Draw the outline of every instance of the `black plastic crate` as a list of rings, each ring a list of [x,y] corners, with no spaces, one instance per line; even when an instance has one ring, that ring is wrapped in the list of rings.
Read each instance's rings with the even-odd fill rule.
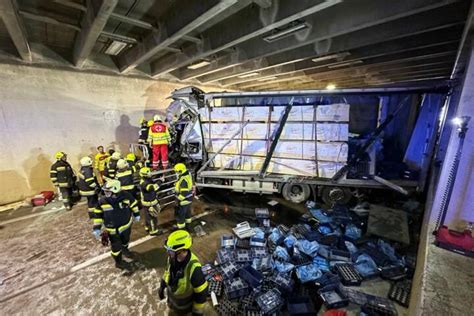
[[[223,316],[235,316],[239,315],[239,312],[238,305],[226,299],[222,299],[219,301],[219,305],[215,307],[215,309],[218,315]]]
[[[349,286],[356,286],[360,285],[363,279],[352,263],[343,263],[341,264],[337,264],[334,266],[334,270],[339,276],[342,284]]]
[[[281,292],[286,293],[290,293],[293,291],[294,287],[294,282],[292,279],[290,274],[275,273],[271,276],[270,276],[268,280],[273,283],[273,285],[277,287]]]
[[[321,277],[316,280],[315,279],[315,284],[320,287],[323,287],[334,284],[338,285],[340,283],[340,279],[338,275],[330,272],[325,272]]]
[[[219,249],[217,252],[217,261],[219,264],[223,264],[229,262],[234,262],[235,260],[235,254],[233,250],[225,249]]]
[[[250,249],[250,239],[246,238],[244,239],[240,239],[238,237],[235,243],[235,247],[241,249]]]
[[[349,304],[349,300],[348,299],[341,290],[339,285],[333,284],[331,284],[320,289],[318,292],[320,296],[323,301],[325,306],[329,309],[339,308],[347,306]]]
[[[271,273],[273,269],[273,261],[271,256],[269,255],[266,256],[262,258],[257,258],[253,260],[253,265],[256,269],[264,274]]]
[[[252,255],[250,250],[249,250],[240,249],[235,251],[235,261],[238,263],[247,263],[252,261]]]
[[[339,237],[335,235],[321,235],[318,241],[320,244],[325,245],[332,247],[338,244],[339,240]]]
[[[238,273],[239,267],[233,262],[228,262],[219,266],[219,270],[222,275],[224,279],[231,279]]]
[[[255,307],[245,307],[244,310],[244,316],[262,316],[264,315],[263,312],[260,311],[259,308]]]
[[[304,236],[310,232],[310,229],[303,224],[296,224],[298,225],[294,225],[293,228],[294,232],[298,233]]]
[[[296,266],[301,266],[306,265],[312,263],[312,258],[308,256],[301,253],[299,255],[295,256],[292,257],[291,262],[292,263]]]
[[[224,289],[226,296],[229,300],[237,299],[238,298],[249,294],[250,293],[250,289],[248,284],[241,278],[237,277],[231,280],[225,280],[224,283]]]
[[[369,315],[370,316],[397,316],[398,314],[397,310],[396,309],[393,305],[394,304],[383,304],[375,302],[369,302],[361,306],[361,311]]]
[[[251,249],[251,256],[252,260],[255,259],[260,259],[268,256],[269,255],[266,248],[262,247],[259,248],[255,247]]]
[[[277,228],[283,236],[285,236],[290,232],[290,228],[283,224],[281,224],[277,226]]]
[[[287,307],[288,313],[291,315],[304,316],[316,315],[317,311],[315,309],[311,299],[309,296],[304,296],[300,297],[291,297],[287,299]]]
[[[276,289],[272,289],[257,297],[256,302],[263,314],[270,314],[274,312],[279,311],[282,306],[284,305],[284,301],[282,297],[281,298],[281,293]]]
[[[249,287],[255,288],[261,285],[263,281],[263,277],[262,273],[256,270],[249,265],[245,266],[239,270],[239,276],[244,280],[251,286]]]
[[[411,282],[407,281],[403,281],[405,282],[396,282],[392,283],[388,294],[388,298],[391,300],[396,302],[402,306],[407,307],[409,306],[410,297],[411,289]]]
[[[270,217],[270,213],[268,209],[269,208],[256,208],[255,211],[255,215],[258,220],[269,219]]]
[[[405,278],[407,274],[407,270],[405,267],[401,266],[391,266],[387,267],[384,267],[380,269],[380,274],[383,279],[393,281],[399,281]]]
[[[210,296],[211,292],[214,292],[218,297],[222,295],[223,282],[222,281],[214,280],[209,280],[208,283],[208,292]]]
[[[334,261],[340,261],[351,262],[351,256],[350,252],[336,249],[331,249],[329,252],[329,260]]]

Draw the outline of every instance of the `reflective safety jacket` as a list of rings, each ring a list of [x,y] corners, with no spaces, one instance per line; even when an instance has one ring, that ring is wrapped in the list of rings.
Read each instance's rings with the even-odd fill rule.
[[[206,302],[208,293],[208,283],[205,278],[201,269],[201,264],[198,258],[190,250],[184,262],[171,261],[169,257],[167,265],[163,278],[163,280],[168,290],[168,302],[171,308],[180,314],[184,314],[188,312],[192,309],[192,313],[202,314],[205,302]]]
[[[114,197],[106,197],[104,196],[100,198],[97,206],[92,215],[94,229],[101,229],[102,224],[110,234],[119,234],[132,226],[133,218],[140,215],[137,200],[128,192],[121,191]]]
[[[105,168],[105,177],[111,179],[115,179],[116,174],[117,170],[117,164],[118,160],[113,159],[110,157],[108,157],[107,160]]]
[[[98,153],[95,155],[94,162],[94,168],[99,171],[101,172],[105,170],[107,159],[110,156],[106,153],[102,153],[104,154]]]
[[[73,170],[71,166],[68,162],[62,160],[58,160],[51,166],[50,173],[50,178],[53,184],[53,185],[65,188],[69,188],[73,187],[75,180],[75,175]]]
[[[167,127],[164,123],[156,122],[150,127],[147,142],[152,144],[153,145],[159,145],[168,144],[170,139],[170,136],[169,131]]]
[[[78,184],[79,191],[82,196],[91,196],[97,194],[98,188],[98,183],[93,171],[93,168],[90,166],[85,166],[81,167],[80,172],[78,176]]]
[[[145,144],[147,141],[148,140],[149,128],[147,125],[142,125],[139,131],[139,136],[138,143],[141,144]]]
[[[158,204],[157,196],[157,192],[159,188],[158,184],[154,183],[151,178],[145,178],[140,181],[139,189],[140,187],[141,198],[141,202],[143,206],[153,206]]]
[[[143,166],[141,162],[139,161],[131,161],[127,160],[127,161],[132,172],[133,176],[134,183],[139,183],[140,179],[139,171],[142,167]]]
[[[179,205],[183,206],[186,205],[191,204],[193,196],[193,191],[192,186],[193,186],[191,174],[187,171],[180,175],[176,183],[175,184],[175,193],[176,197],[179,202]]]
[[[121,189],[127,191],[132,190],[134,189],[133,174],[132,170],[129,168],[125,168],[127,169],[119,170],[117,172],[115,178],[120,181],[121,187]]]

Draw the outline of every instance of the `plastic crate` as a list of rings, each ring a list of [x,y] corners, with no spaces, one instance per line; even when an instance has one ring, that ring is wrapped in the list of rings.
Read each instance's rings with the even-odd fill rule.
[[[269,219],[270,217],[270,213],[268,209],[269,208],[256,208],[255,211],[255,215],[258,220]]]
[[[263,277],[262,273],[256,270],[249,265],[245,266],[239,270],[239,276],[244,280],[251,286],[249,287],[255,288],[261,285],[263,281]]]
[[[296,224],[298,225],[294,225],[293,228],[295,232],[300,234],[304,236],[305,235],[310,232],[310,228],[309,230],[308,227],[303,224]]]
[[[238,298],[249,294],[250,293],[250,289],[248,284],[241,278],[237,277],[231,280],[225,280],[224,283],[224,289],[226,296],[229,300],[237,299]]]
[[[233,229],[233,231],[238,238],[248,238],[253,236],[254,234],[255,236],[255,230],[252,228],[251,228],[249,223],[247,222],[243,222],[238,224]]]
[[[290,228],[289,228],[285,225],[281,224],[277,226],[277,228],[283,236],[285,236],[290,232]]]
[[[270,273],[272,272],[273,268],[273,261],[271,256],[267,255],[266,257],[261,258],[257,258],[253,259],[253,265],[255,269],[263,273],[263,274]]]
[[[334,261],[340,261],[351,262],[351,256],[350,252],[336,249],[331,249],[329,252],[329,260]]]
[[[233,249],[235,244],[234,236],[230,235],[225,235],[221,236],[221,248],[226,248]]]
[[[360,252],[364,253],[370,256],[379,267],[383,267],[389,265],[390,265],[390,258],[382,252],[375,248],[368,245],[362,245],[364,246],[360,247]]]
[[[275,273],[271,276],[270,276],[268,280],[274,284],[281,292],[287,293],[291,293],[294,287],[294,283],[292,279],[290,274]]]
[[[234,262],[235,260],[235,254],[233,250],[225,249],[219,249],[217,252],[217,262],[221,265],[228,262]]]
[[[257,304],[260,308],[263,313],[266,314],[270,314],[276,311],[280,310],[280,308],[284,305],[284,301],[281,296],[281,293],[276,289],[271,289],[258,297],[256,300]]]
[[[259,248],[252,248],[251,250],[251,254],[252,260],[266,257],[268,254],[267,249],[263,247]]]
[[[391,300],[396,302],[402,306],[407,307],[409,306],[410,295],[411,291],[411,282],[396,282],[392,283],[388,294],[388,298]]]
[[[356,286],[360,285],[363,279],[359,272],[355,269],[353,264],[349,263],[345,263],[341,264],[336,264],[334,267],[335,272],[339,275],[342,284],[349,286]]]
[[[241,249],[250,249],[250,239],[246,238],[248,239],[236,239],[235,243],[235,247]]]
[[[256,307],[244,307],[244,316],[263,316],[264,314]]]
[[[225,280],[226,279],[230,279],[234,277],[238,272],[239,269],[237,265],[233,262],[228,262],[223,264],[219,267],[221,273]]]
[[[407,274],[407,270],[405,267],[399,266],[388,266],[390,267],[385,267],[380,269],[380,274],[383,279],[393,281],[399,281],[405,278]]]
[[[253,247],[266,247],[266,240],[265,238],[261,238],[254,236],[250,238],[250,246]]]
[[[288,298],[287,303],[287,307],[288,313],[291,315],[304,316],[316,315],[316,311],[310,297],[308,296],[304,296],[300,297],[292,297]]]
[[[222,281],[213,280],[209,280],[208,283],[208,290],[209,296],[211,292],[213,292],[217,295],[215,296],[221,296],[222,294],[222,290],[223,286]]]
[[[335,235],[321,235],[318,241],[320,244],[325,245],[332,247],[338,244],[339,240],[339,237]]]
[[[296,267],[306,265],[312,263],[312,258],[308,256],[303,254],[299,254],[298,256],[293,256],[291,261]]]
[[[337,285],[340,283],[340,279],[339,276],[330,272],[325,272],[321,277],[316,280],[315,279],[315,284],[320,287],[323,287],[334,284]]]
[[[348,299],[341,290],[339,285],[335,284],[331,284],[320,289],[318,292],[325,306],[329,309],[339,308],[347,306],[349,303]]]
[[[394,316],[398,315],[398,313],[394,305],[392,304],[383,304],[375,302],[369,302],[361,306],[361,311],[369,315],[386,316]]]
[[[235,261],[238,263],[247,263],[252,261],[252,255],[250,250],[249,250],[240,249],[235,251]]]
[[[215,307],[215,309],[218,315],[223,316],[236,316],[239,314],[238,309],[238,305],[226,299],[222,299],[219,301],[219,305]]]

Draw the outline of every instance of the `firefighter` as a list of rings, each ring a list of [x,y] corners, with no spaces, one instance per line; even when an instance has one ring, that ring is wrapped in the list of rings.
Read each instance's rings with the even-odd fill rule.
[[[148,121],[143,118],[140,121],[140,126],[138,143],[141,145],[140,149],[143,153],[143,157],[149,157],[150,155],[149,147],[147,141],[148,141],[149,129]]]
[[[191,205],[193,197],[193,186],[191,174],[188,171],[183,163],[179,163],[174,166],[174,171],[177,173],[178,179],[175,184],[175,195],[176,199],[175,218],[177,222],[177,229],[183,229],[187,225],[191,224]]]
[[[97,147],[98,153],[95,155],[94,160],[94,167],[97,172],[98,175],[101,175],[98,177],[99,183],[103,183],[104,179],[106,162],[107,162],[107,158],[109,157],[109,154],[104,151],[104,147],[103,146],[99,146]]]
[[[72,200],[73,190],[76,179],[74,172],[71,166],[67,161],[67,155],[63,152],[57,152],[54,157],[58,160],[51,166],[50,173],[50,178],[54,186],[58,187],[60,192],[62,196],[63,203],[67,210],[71,210],[72,206]]]
[[[113,152],[109,158],[107,160],[105,168],[104,176],[105,180],[115,179],[116,174],[117,170],[117,161],[121,159],[121,155],[117,152]]]
[[[145,230],[151,235],[158,235],[162,232],[158,225],[158,215],[161,210],[157,197],[157,192],[159,188],[158,184],[154,183],[151,177],[151,169],[148,167],[144,167],[140,169],[140,174],[141,178],[139,187],[140,189],[141,202],[145,216]]]
[[[201,268],[201,264],[198,258],[190,249],[192,242],[190,234],[184,230],[177,230],[170,234],[165,244],[168,256],[167,265],[159,290],[159,295],[160,299],[164,299],[164,291],[167,290],[169,308],[178,315],[185,315],[190,312],[194,315],[202,315],[208,295],[208,285]]]
[[[128,248],[132,226],[132,223],[140,221],[140,215],[137,201],[132,195],[125,191],[121,191],[120,181],[116,180],[109,180],[103,187],[104,196],[99,199],[98,205],[94,211],[93,216],[93,234],[98,239],[100,238],[102,226],[107,231],[111,247],[111,254],[115,261],[116,267],[120,269],[130,269],[129,263],[123,260],[122,255],[128,258],[133,258],[133,255]]]
[[[153,170],[157,170],[161,160],[162,168],[167,170],[168,164],[168,145],[170,140],[170,136],[168,128],[162,121],[161,117],[158,115],[154,115],[154,124],[150,127],[147,141],[151,144],[152,148],[153,154],[152,166]]]
[[[143,166],[142,162],[137,160],[136,155],[132,153],[128,153],[126,156],[125,160],[126,160],[129,166],[132,171],[133,176],[134,180],[134,183],[138,183],[140,180],[140,176],[139,174],[140,170]]]
[[[125,159],[121,159],[117,161],[117,166],[116,179],[120,181],[122,191],[126,191],[133,195],[136,199],[136,190],[133,177],[133,173],[126,160]]]
[[[92,159],[88,156],[81,158],[80,162],[81,166],[78,183],[79,191],[81,196],[86,197],[87,201],[89,218],[93,218],[92,217],[94,210],[97,206],[98,200],[98,181],[93,171],[92,164]]]

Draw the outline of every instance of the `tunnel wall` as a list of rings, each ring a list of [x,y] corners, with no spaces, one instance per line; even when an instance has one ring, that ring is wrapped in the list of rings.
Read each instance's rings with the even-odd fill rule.
[[[147,120],[155,113],[166,108],[170,101],[166,99],[174,89],[182,87],[181,85],[153,80],[56,69],[51,69],[19,65],[0,64],[0,185],[0,205],[20,200],[44,190],[53,189],[49,176],[49,169],[54,160],[54,152],[65,151],[74,169],[79,170],[78,160],[83,156],[95,154],[97,145],[112,147],[126,153],[129,143],[138,141],[139,120],[146,113]],[[208,87],[199,87],[205,91],[218,90]]]

